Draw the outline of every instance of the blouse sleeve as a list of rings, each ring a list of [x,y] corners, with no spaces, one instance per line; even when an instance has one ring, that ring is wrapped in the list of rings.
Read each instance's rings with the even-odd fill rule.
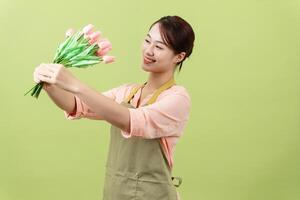
[[[128,138],[133,136],[137,136],[149,139],[164,137],[173,136],[180,136],[183,132],[185,125],[188,120],[191,106],[191,101],[189,95],[185,92],[169,94],[156,102],[147,106],[141,107],[134,109],[130,108],[130,131],[128,132],[121,130],[123,137]]]
[[[75,99],[75,108],[73,112],[71,113],[69,113],[65,111],[64,112],[65,117],[69,120],[79,119],[83,118],[96,119],[101,119],[101,117],[96,113],[92,111],[88,105],[87,105],[80,99],[75,95],[74,97]],[[110,98],[115,101],[116,99],[117,94],[121,88],[127,85],[128,84],[124,84],[120,86],[106,91],[101,93],[104,95]]]

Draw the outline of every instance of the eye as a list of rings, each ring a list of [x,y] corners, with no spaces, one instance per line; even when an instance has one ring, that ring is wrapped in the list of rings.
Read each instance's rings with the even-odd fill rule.
[[[147,43],[149,43],[151,42],[147,39],[145,39],[146,44]]]
[[[161,51],[163,48],[157,45],[156,44],[156,48],[160,49]]]

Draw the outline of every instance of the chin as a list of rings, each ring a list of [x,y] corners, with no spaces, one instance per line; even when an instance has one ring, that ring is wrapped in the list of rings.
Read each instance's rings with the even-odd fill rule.
[[[151,68],[153,68],[149,66],[143,63],[142,62],[141,66],[144,71],[151,72],[152,71]]]
[[[141,64],[143,70],[147,72],[151,72],[155,73],[160,72],[156,70],[159,69],[157,67],[152,65],[152,66],[147,65],[143,63],[142,62],[142,66]]]

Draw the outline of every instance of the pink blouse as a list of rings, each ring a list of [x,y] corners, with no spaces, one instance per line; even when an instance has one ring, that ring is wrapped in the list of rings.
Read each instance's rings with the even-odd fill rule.
[[[148,95],[140,104],[140,107],[137,108],[137,103],[141,95],[141,89],[139,89],[133,98],[130,103],[136,108],[129,108],[130,116],[130,132],[121,131],[122,137],[129,138],[133,136],[141,137],[149,139],[159,138],[170,167],[171,169],[173,166],[173,156],[176,144],[179,138],[183,133],[185,125],[188,120],[191,106],[191,100],[187,91],[183,86],[173,85],[172,87],[162,92],[154,103],[146,106],[147,101],[151,98],[152,94]],[[65,117],[70,120],[84,118],[95,119],[99,119],[99,116],[95,113],[82,101],[75,95],[76,107],[75,113],[68,113],[65,111]],[[110,98],[120,104],[130,93],[132,89],[139,84],[124,84],[120,86],[102,93],[104,95]]]

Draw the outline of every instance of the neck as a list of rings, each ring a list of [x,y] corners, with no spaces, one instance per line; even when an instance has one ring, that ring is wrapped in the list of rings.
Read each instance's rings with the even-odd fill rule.
[[[173,73],[150,73],[148,79],[147,84],[145,86],[146,89],[152,92],[156,90],[172,78],[174,78],[174,77]]]

